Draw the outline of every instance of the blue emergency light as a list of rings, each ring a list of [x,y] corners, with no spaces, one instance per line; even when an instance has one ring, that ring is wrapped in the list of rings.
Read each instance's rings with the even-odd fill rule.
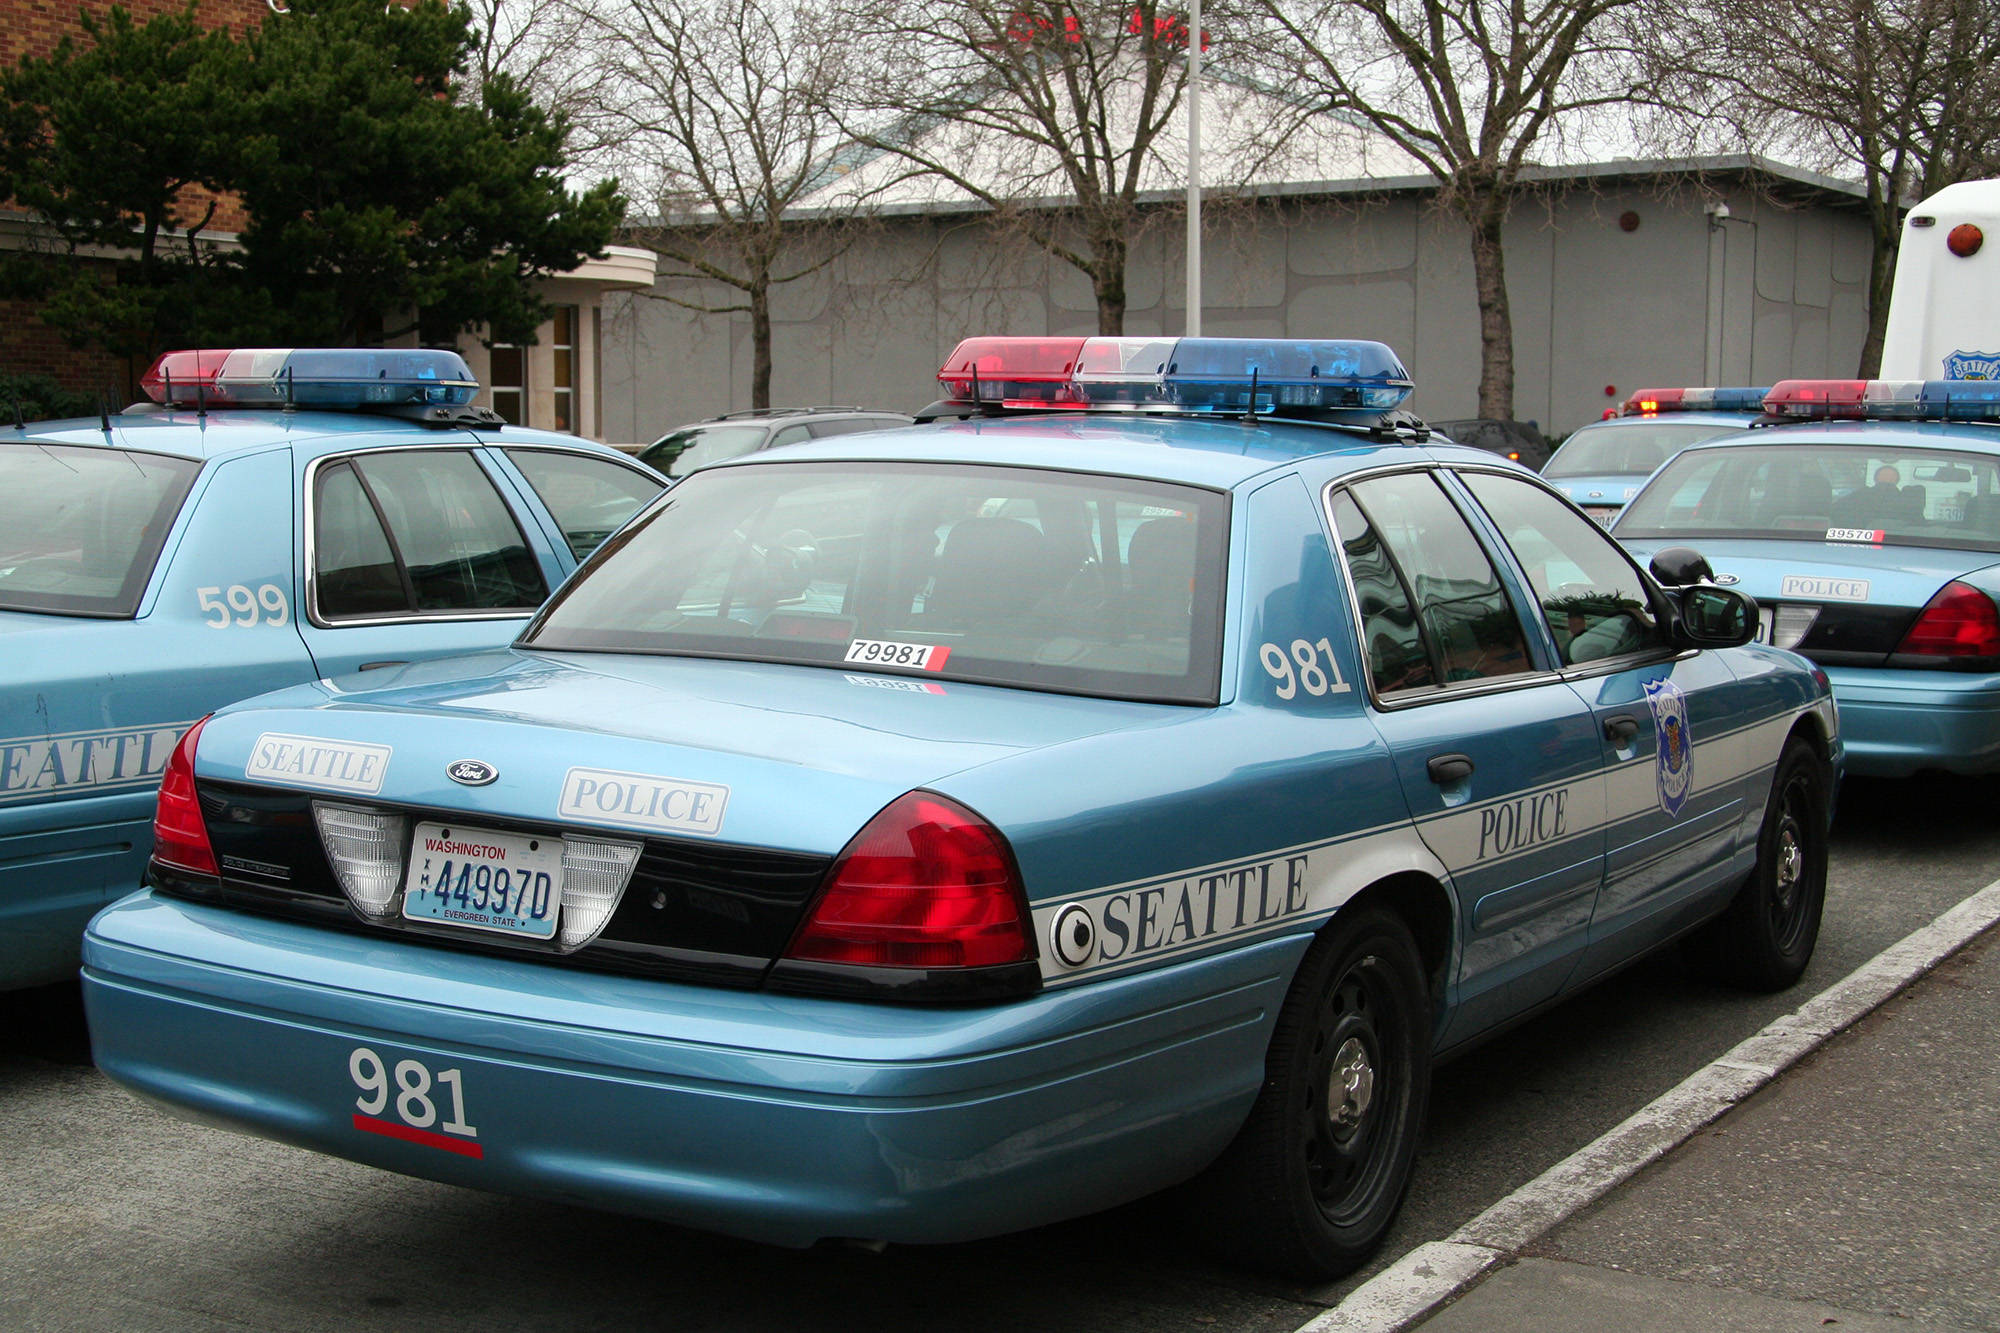
[[[953,401],[1035,409],[1133,409],[1223,414],[1307,414],[1320,411],[1387,412],[1403,404],[1415,387],[1392,349],[1378,342],[1353,340],[1279,340],[1189,337],[1177,338],[1113,337],[1074,338],[984,337],[962,340],[937,374]]]
[[[436,349],[333,348],[325,349],[195,349],[166,352],[140,379],[141,389],[157,404],[180,407],[267,407],[348,408],[404,406],[463,406],[480,390],[465,360],[455,352]]]

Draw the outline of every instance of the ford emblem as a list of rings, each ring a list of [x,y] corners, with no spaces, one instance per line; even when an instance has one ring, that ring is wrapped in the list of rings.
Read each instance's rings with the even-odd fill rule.
[[[447,766],[447,775],[455,782],[469,786],[482,786],[490,784],[496,780],[498,775],[497,769],[483,761],[467,759],[454,762]]]
[[[1714,582],[1721,586],[1732,586],[1740,582],[1739,576],[1732,573],[1720,573],[1714,576]]]

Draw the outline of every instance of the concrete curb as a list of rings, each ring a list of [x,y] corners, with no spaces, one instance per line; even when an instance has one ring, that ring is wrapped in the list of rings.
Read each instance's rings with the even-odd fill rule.
[[[1862,965],[1840,981],[1699,1070],[1617,1126],[1469,1221],[1448,1239],[1419,1246],[1351,1292],[1341,1303],[1301,1326],[1295,1333],[1398,1333],[1419,1324],[1521,1250],[1665,1154],[1773,1080],[1789,1066],[1859,1020],[2000,921],[2000,880],[1995,881]]]

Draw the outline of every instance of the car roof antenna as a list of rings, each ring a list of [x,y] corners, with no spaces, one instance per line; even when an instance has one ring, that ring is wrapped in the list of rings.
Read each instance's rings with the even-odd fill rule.
[[[101,388],[98,397],[98,403],[101,429],[107,436],[111,434],[112,429],[108,409],[108,396]]]
[[[1249,391],[1248,405],[1241,419],[1246,424],[1257,424],[1256,406],[1258,379],[1258,368],[1253,365]]]
[[[287,412],[297,411],[293,387],[293,367],[288,362],[284,368],[284,389],[283,410]]]
[[[22,405],[18,397],[12,399],[15,421],[15,430],[20,431],[25,431],[25,424]]]

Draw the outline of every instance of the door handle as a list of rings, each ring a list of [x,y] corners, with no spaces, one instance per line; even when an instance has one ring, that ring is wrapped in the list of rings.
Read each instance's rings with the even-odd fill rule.
[[[402,666],[411,664],[406,660],[382,660],[362,663],[359,667],[360,671],[365,672],[379,669]]]
[[[1470,757],[1461,753],[1449,753],[1431,757],[1426,765],[1429,779],[1440,786],[1450,785],[1462,781],[1470,776],[1474,770],[1474,763]]]
[[[1607,739],[1620,748],[1627,746],[1635,738],[1640,726],[1639,720],[1634,716],[1621,714],[1606,718],[1603,724],[1604,733]]]

